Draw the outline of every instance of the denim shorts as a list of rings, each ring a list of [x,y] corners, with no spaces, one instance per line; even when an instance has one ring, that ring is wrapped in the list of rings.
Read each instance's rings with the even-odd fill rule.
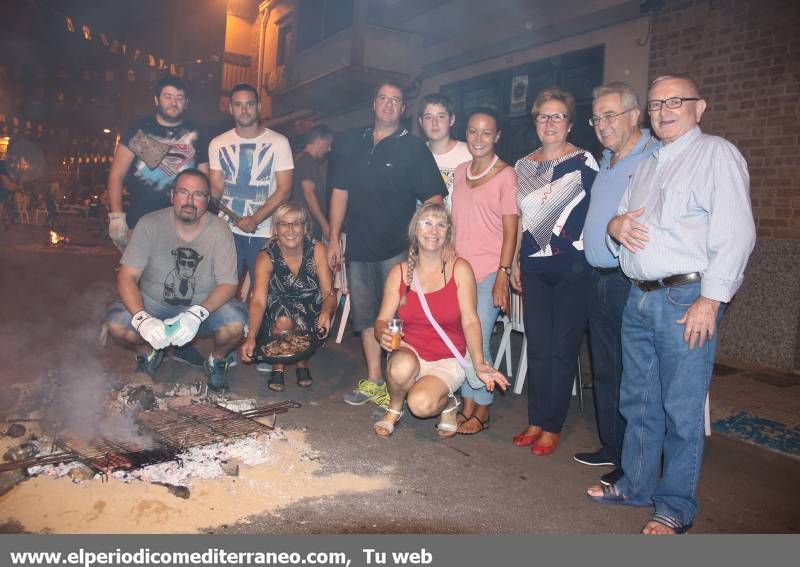
[[[389,272],[393,266],[406,259],[407,254],[404,252],[396,256],[379,262],[370,262],[350,261],[348,268],[348,275],[353,327],[355,331],[360,332],[374,326],[383,296],[384,285]]]
[[[210,336],[219,328],[232,323],[238,323],[244,326],[248,323],[248,315],[246,306],[238,300],[232,299],[211,313],[201,324],[198,331],[198,336]],[[179,315],[186,310],[186,306],[173,306],[153,301],[143,295],[144,310],[154,317],[162,320]],[[105,316],[105,324],[115,324],[127,327],[131,326],[132,314],[128,312],[121,300],[117,300],[108,307]]]

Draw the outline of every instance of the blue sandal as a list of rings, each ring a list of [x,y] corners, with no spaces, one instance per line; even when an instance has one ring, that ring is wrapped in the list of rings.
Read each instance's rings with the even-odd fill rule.
[[[659,513],[654,513],[648,522],[655,522],[673,530],[674,534],[679,535],[686,534],[692,527],[693,523],[685,524],[681,523],[679,520]],[[644,528],[647,524],[642,528],[642,532],[644,535]],[[645,534],[648,535],[656,535],[654,534]]]
[[[636,503],[623,494],[616,483],[608,485],[601,485],[603,494],[599,496],[594,496],[587,493],[587,497],[591,500],[596,502],[608,504],[632,506],[637,507],[647,507],[652,506],[652,503]]]

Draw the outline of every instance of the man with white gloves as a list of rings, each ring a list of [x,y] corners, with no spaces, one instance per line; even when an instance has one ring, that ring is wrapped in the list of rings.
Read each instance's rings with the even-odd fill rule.
[[[163,358],[164,349],[171,345],[181,347],[193,341],[197,335],[213,335],[213,350],[205,361],[204,368],[210,390],[219,391],[228,389],[226,355],[237,347],[243,335],[247,314],[245,306],[234,299],[237,283],[235,250],[232,235],[225,222],[217,216],[207,214],[210,186],[207,176],[197,169],[188,169],[180,173],[171,192],[171,207],[150,213],[141,218],[122,257],[117,282],[120,299],[111,305],[105,315],[109,334],[124,345],[133,346],[149,342],[152,352],[137,355],[138,368],[153,376]]]

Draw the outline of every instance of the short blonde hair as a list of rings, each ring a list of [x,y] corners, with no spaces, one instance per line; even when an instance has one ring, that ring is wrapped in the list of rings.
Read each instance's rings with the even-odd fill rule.
[[[297,213],[298,219],[304,223],[304,234],[309,234],[311,230],[310,216],[306,208],[302,203],[291,201],[278,205],[272,216],[274,225],[283,220],[285,216],[291,213]],[[277,239],[277,232],[273,229],[273,239]]]

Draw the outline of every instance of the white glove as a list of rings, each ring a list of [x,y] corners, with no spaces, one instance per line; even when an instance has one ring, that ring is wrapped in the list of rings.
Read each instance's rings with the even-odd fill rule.
[[[108,214],[109,222],[109,236],[115,244],[123,251],[128,242],[128,234],[129,230],[126,220],[126,213],[122,212],[112,212]]]
[[[164,324],[175,329],[170,331],[169,342],[173,345],[181,347],[194,339],[202,322],[206,320],[210,314],[208,310],[199,305],[193,305],[180,315],[165,320]]]
[[[165,323],[161,320],[153,317],[142,309],[133,316],[131,324],[137,331],[143,339],[149,343],[154,349],[159,350],[168,346],[170,342],[166,334]]]

